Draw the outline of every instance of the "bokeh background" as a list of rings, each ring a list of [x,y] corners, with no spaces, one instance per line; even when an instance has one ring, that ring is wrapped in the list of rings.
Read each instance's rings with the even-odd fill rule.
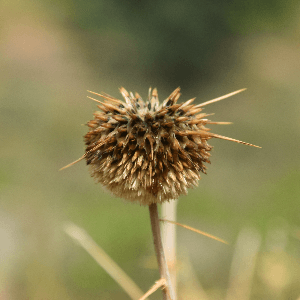
[[[88,128],[82,125],[91,119],[97,105],[86,98],[88,90],[108,93],[119,98],[118,87],[138,92],[146,98],[149,86],[157,87],[162,101],[179,85],[182,89],[182,100],[196,97],[197,104],[247,86],[246,92],[206,107],[206,112],[215,114],[211,120],[234,122],[229,126],[214,126],[214,132],[262,146],[258,149],[220,140],[210,141],[214,148],[207,175],[203,175],[198,187],[178,201],[178,221],[208,232],[231,242],[227,246],[178,227],[178,266],[180,299],[300,299],[300,159],[299,150],[300,128],[300,6],[298,1],[288,0],[219,1],[195,0],[180,1],[60,0],[2,0],[0,6],[0,122],[1,126],[0,211],[0,299],[52,299],[130,299],[95,261],[63,231],[64,224],[71,221],[85,229],[94,239],[133,279],[145,291],[158,279],[147,208],[125,203],[109,194],[93,182],[83,162],[61,172],[57,170],[81,156],[84,150],[83,137]],[[157,292],[149,299],[160,299],[161,293]],[[234,296],[239,287],[244,296]]]

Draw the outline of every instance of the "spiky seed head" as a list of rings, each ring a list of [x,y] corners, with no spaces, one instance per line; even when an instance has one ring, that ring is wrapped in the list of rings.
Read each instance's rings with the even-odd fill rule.
[[[157,89],[149,90],[148,100],[144,102],[139,94],[133,95],[121,87],[120,91],[125,101],[121,101],[107,94],[92,93],[104,98],[104,102],[91,98],[101,104],[97,106],[101,110],[94,113],[94,119],[88,122],[89,132],[85,135],[86,153],[78,161],[84,158],[90,167],[91,175],[100,183],[118,197],[145,205],[177,199],[181,194],[186,194],[188,188],[199,185],[200,173],[206,173],[206,167],[204,163],[210,163],[209,157],[212,148],[207,141],[212,138],[219,138],[254,146],[246,143],[209,132],[206,124],[229,124],[225,122],[212,122],[207,119],[208,115],[202,112],[202,107],[213,102],[226,98],[242,91],[240,90],[204,103],[197,105],[192,104],[194,98],[182,103],[177,103],[180,96],[180,88],[175,89],[168,98],[159,104]]]

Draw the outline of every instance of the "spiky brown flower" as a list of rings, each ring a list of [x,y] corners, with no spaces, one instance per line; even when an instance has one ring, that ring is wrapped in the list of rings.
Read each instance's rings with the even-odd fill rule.
[[[105,93],[101,94],[93,93],[104,98],[104,102],[91,98],[100,103],[99,107],[100,111],[94,112],[94,119],[88,122],[89,132],[85,135],[86,153],[78,161],[84,158],[90,167],[91,175],[115,195],[124,199],[146,205],[177,199],[182,194],[186,194],[188,188],[198,185],[200,178],[200,172],[206,173],[206,167],[203,163],[209,163],[210,151],[213,147],[208,144],[208,140],[212,138],[219,138],[254,146],[250,144],[209,132],[206,124],[229,124],[225,122],[212,122],[205,118],[209,115],[202,112],[203,106],[226,98],[242,91],[240,90],[210,101],[197,105],[193,105],[194,98],[182,103],[177,103],[180,96],[180,88],[175,89],[167,99],[159,104],[157,89],[149,90],[148,101],[144,102],[138,92],[134,95],[121,87],[120,91],[126,102],[119,100]]]

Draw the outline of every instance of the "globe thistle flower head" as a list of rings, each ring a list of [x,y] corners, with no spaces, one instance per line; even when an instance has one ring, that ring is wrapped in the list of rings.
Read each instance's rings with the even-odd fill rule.
[[[180,88],[175,89],[167,99],[159,103],[157,89],[149,89],[148,99],[145,103],[138,93],[129,93],[122,87],[120,90],[125,102],[117,99],[105,93],[101,94],[93,93],[103,98],[103,102],[90,98],[100,103],[99,107],[100,111],[94,112],[94,119],[88,122],[89,131],[85,136],[86,152],[78,161],[84,158],[90,167],[91,175],[100,183],[118,197],[145,205],[177,199],[181,194],[187,194],[187,189],[197,185],[200,178],[200,173],[206,173],[205,163],[210,163],[209,157],[212,147],[207,142],[212,138],[219,138],[249,145],[253,145],[212,133],[205,125],[212,124],[230,124],[226,122],[212,122],[206,118],[210,115],[202,112],[204,106],[213,102],[226,98],[242,91],[240,90],[216,99],[197,105],[192,104],[195,98],[182,103],[177,103],[180,96]]]

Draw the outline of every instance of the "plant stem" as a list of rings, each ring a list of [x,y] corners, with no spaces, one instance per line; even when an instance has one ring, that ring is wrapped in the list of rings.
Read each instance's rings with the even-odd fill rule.
[[[168,222],[163,222],[161,228],[163,247],[164,247],[166,260],[169,270],[171,280],[174,294],[173,295],[174,299],[172,300],[177,300],[177,295],[176,264],[176,225]],[[164,202],[161,206],[161,217],[168,220],[176,221],[176,216],[177,206],[178,200],[173,200],[169,202]]]
[[[153,238],[155,250],[157,258],[159,270],[161,278],[165,278],[166,282],[166,288],[162,290],[163,294],[163,299],[166,300],[173,300],[174,298],[174,293],[172,287],[171,281],[168,268],[166,261],[162,243],[159,222],[158,212],[157,205],[156,203],[153,203],[149,205],[149,209]]]

